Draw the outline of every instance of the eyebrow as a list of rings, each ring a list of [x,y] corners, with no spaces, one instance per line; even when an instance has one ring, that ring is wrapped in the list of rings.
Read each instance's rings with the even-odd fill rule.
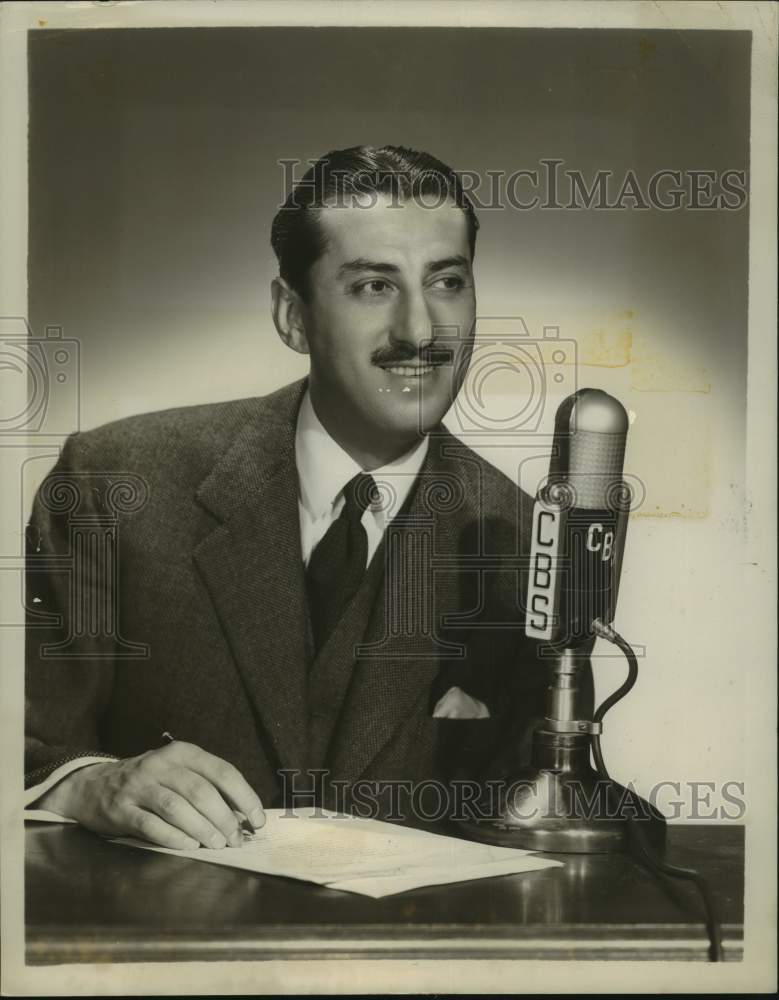
[[[374,261],[364,258],[357,258],[341,265],[338,272],[339,277],[345,276],[366,271],[371,271],[384,274],[398,274],[400,270],[396,265],[386,262]],[[426,263],[425,270],[429,273],[436,273],[451,267],[469,267],[469,260],[462,255],[454,255]]]

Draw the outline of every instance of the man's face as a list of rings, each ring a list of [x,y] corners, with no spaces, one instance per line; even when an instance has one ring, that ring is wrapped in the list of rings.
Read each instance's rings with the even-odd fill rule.
[[[471,351],[475,314],[475,296],[465,213],[451,202],[431,209],[410,200],[393,207],[389,198],[380,197],[370,208],[353,204],[325,208],[319,217],[326,239],[326,250],[309,271],[309,295],[302,312],[311,360],[311,391],[315,409],[329,430],[354,435],[364,443],[372,438],[399,445],[436,425],[448,409],[460,387]],[[448,359],[435,349],[435,341],[449,350]],[[430,350],[434,363],[426,361],[426,350]]]

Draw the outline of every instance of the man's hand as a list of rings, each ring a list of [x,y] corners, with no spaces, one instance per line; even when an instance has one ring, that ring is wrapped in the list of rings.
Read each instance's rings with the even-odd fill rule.
[[[227,762],[189,743],[176,741],[168,745],[125,760],[88,765],[70,774],[37,801],[36,808],[49,809],[101,834],[137,836],[169,849],[190,850],[202,846],[212,848],[237,847],[243,842],[235,809],[244,814],[255,829],[264,825],[265,819],[260,800],[236,768]]]
[[[469,695],[459,687],[453,686],[438,701],[433,712],[433,718],[468,719],[490,718],[490,712],[485,704]]]

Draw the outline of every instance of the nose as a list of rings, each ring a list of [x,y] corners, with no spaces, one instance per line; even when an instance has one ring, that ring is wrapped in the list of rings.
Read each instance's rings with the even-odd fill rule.
[[[418,354],[422,346],[430,342],[433,336],[433,325],[427,302],[421,289],[417,290],[410,290],[402,297],[391,333],[391,339],[396,343],[403,343],[411,347]]]

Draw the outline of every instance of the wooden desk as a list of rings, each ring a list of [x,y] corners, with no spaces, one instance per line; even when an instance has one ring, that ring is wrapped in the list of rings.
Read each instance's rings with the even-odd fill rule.
[[[706,960],[707,946],[700,901],[690,884],[656,878],[625,855],[562,856],[566,867],[418,890],[377,900],[276,877],[263,876],[115,845],[77,827],[27,824],[27,962],[35,963],[331,958],[466,958]],[[694,865],[709,879],[723,927],[726,960],[742,957],[743,887],[743,827],[695,825],[669,828],[669,860]]]

